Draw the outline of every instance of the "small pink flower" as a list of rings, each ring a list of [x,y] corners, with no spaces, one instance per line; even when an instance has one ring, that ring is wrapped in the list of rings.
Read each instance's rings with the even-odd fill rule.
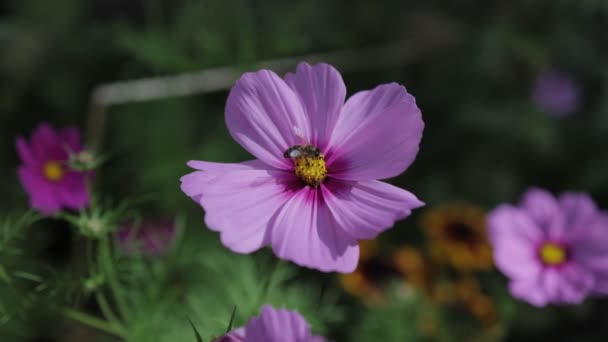
[[[157,256],[165,254],[171,248],[176,236],[176,228],[174,222],[166,219],[158,219],[156,220],[145,220],[138,224],[132,222],[123,225],[116,235],[118,246],[123,253],[128,255],[133,254],[142,254],[150,256]]]
[[[288,73],[284,79],[267,70],[244,74],[230,92],[226,107],[226,123],[233,138],[258,159],[240,163],[226,164],[191,160],[187,165],[198,170],[181,178],[181,189],[206,210],[205,222],[210,229],[220,232],[222,243],[234,252],[250,253],[270,244],[276,255],[299,265],[324,271],[352,272],[356,267],[359,256],[358,240],[369,240],[393,226],[395,222],[410,215],[411,210],[424,204],[409,192],[378,180],[394,177],[406,170],[416,157],[424,125],[414,99],[404,87],[395,83],[380,85],[372,90],[356,93],[345,102],[346,90],[340,73],[328,64],[309,65],[301,62],[294,74]]]
[[[77,153],[83,150],[78,129],[71,127],[56,132],[48,123],[41,123],[34,131],[29,143],[21,136],[16,139],[17,152],[22,162],[18,169],[18,177],[29,197],[31,207],[38,210],[44,214],[53,214],[60,211],[64,208],[79,209],[87,207],[89,203],[89,196],[86,185],[86,179],[91,174],[70,169],[68,165],[70,154]]]
[[[323,337],[312,335],[309,325],[298,312],[284,309],[275,309],[268,305],[264,305],[260,316],[250,319],[246,326],[236,329],[214,341],[217,342],[323,342],[327,341]]]
[[[490,239],[493,246],[495,264],[510,280],[509,287],[512,295],[536,306],[542,306],[552,303],[580,303],[590,294],[608,294],[608,214],[598,208],[588,194],[567,192],[556,198],[547,191],[534,188],[526,191],[519,206],[504,204],[493,210],[488,217],[488,223]]]

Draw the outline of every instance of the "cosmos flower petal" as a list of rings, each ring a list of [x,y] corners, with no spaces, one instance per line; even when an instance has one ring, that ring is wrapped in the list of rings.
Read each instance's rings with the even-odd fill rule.
[[[67,127],[60,132],[61,138],[69,152],[78,152],[81,150],[81,146],[80,142],[81,140],[80,135],[80,131],[75,127]]]
[[[489,214],[488,219],[488,230],[489,238],[493,245],[494,251],[494,261],[498,268],[504,273],[514,278],[527,278],[536,276],[542,269],[541,264],[537,261],[536,250],[529,246],[538,244],[542,238],[542,232],[529,217],[519,209],[508,205],[502,205]]]
[[[524,243],[536,243],[541,241],[544,237],[543,232],[525,211],[510,205],[501,205],[488,215],[488,223],[489,237],[496,245],[500,242],[506,239],[510,239]]]
[[[73,209],[81,209],[87,207],[89,204],[89,195],[86,186],[81,185],[86,182],[86,175],[78,172],[69,172],[65,177],[65,178],[62,182],[62,186],[58,189],[58,193],[66,207]]]
[[[300,63],[297,68],[295,73],[288,73],[285,77],[286,82],[298,96],[312,128],[309,142],[322,150],[326,148],[337,120],[343,107],[346,95],[346,88],[339,72],[331,66],[323,63],[312,66],[306,63]]]
[[[595,280],[592,274],[575,264],[568,264],[560,271],[561,279],[558,301],[565,303],[577,304],[582,302],[586,296],[593,288],[595,284]]]
[[[414,98],[408,93],[404,87],[394,83],[379,86],[370,91],[359,92],[348,99],[335,126],[329,148],[326,155],[331,177],[348,180],[361,180],[384,179],[396,176],[403,172],[414,160],[418,151],[424,125],[420,111],[416,105]]]
[[[57,196],[54,189],[46,185],[42,185],[42,187],[36,191],[30,194],[30,206],[35,209],[46,215],[51,215],[61,210],[61,203],[57,200]]]
[[[310,330],[308,325],[304,319],[297,313],[283,309],[276,310],[266,304],[262,309],[261,315],[250,320],[246,327],[246,333],[245,342],[278,341],[304,341],[310,334]]]
[[[16,140],[16,146],[18,155],[21,160],[26,164],[30,166],[34,166],[38,163],[36,157],[28,144],[23,137],[18,137]]]
[[[571,249],[572,259],[576,262],[593,271],[604,273],[608,272],[608,215],[604,213],[600,214],[596,214],[593,218],[585,220],[584,230],[574,236],[572,240],[574,245]]]
[[[410,192],[380,181],[363,181],[361,182],[335,182],[321,187],[323,198],[335,220],[345,233],[354,239],[361,240],[367,240],[376,238],[378,234],[392,227],[396,221],[404,218],[410,215],[413,209],[421,207],[425,204],[420,201]]]
[[[598,213],[599,210],[589,195],[584,193],[572,192],[565,192],[559,196],[559,205],[566,219],[564,225],[571,231],[582,229],[591,222],[589,221],[594,219]]]
[[[547,295],[543,289],[540,285],[538,278],[526,278],[524,279],[516,280],[512,280],[509,284],[509,289],[512,295],[517,298],[521,299],[535,306],[539,307],[543,307],[548,303],[548,299]]]
[[[204,171],[196,171],[181,177],[181,189],[205,209],[205,222],[210,229],[220,232],[222,243],[234,252],[243,253],[250,253],[268,244],[268,228],[270,219],[286,200],[291,192],[289,182],[294,178],[284,172],[270,168],[264,163],[257,161],[244,162],[246,163],[230,164],[209,163],[209,168]],[[204,168],[205,163],[195,164]]]
[[[608,272],[602,272],[604,273],[599,273],[595,275],[593,292],[599,294],[604,294],[604,295],[608,294]]]
[[[532,188],[523,195],[521,206],[528,213],[541,229],[546,230],[549,237],[558,240],[562,239],[565,233],[564,231],[565,227],[564,216],[560,214],[560,208],[558,202],[552,194],[545,190],[537,188]]]
[[[47,123],[40,123],[32,134],[31,143],[32,149],[39,158],[44,158],[48,160],[61,160],[66,159],[67,152],[59,134],[55,131],[53,127]]]
[[[310,139],[310,129],[309,124],[298,97],[284,81],[269,69],[244,74],[231,90],[227,100],[226,111],[226,122],[231,135],[236,141],[258,159],[276,168],[288,169],[291,165],[291,161],[283,157],[284,151],[295,144],[301,144],[303,139]]]
[[[564,303],[577,304],[583,301],[588,292],[590,291],[593,285],[593,278],[588,272],[583,272],[573,265],[566,265],[563,269],[549,268],[544,270],[540,277],[540,286],[543,288],[548,300],[553,303]]]
[[[336,271],[343,273],[349,273],[355,270],[359,256],[359,248],[356,240],[343,234],[338,223],[321,199],[318,191],[305,187],[292,196],[277,213],[271,222],[272,246],[276,255],[283,259],[289,260],[301,266],[317,269],[326,272]]]
[[[40,211],[45,214],[51,214],[59,211],[61,207],[55,196],[55,194],[52,187],[42,179],[41,175],[30,168],[22,167],[18,167],[18,177],[21,183],[28,194],[30,194],[30,205],[31,207]]]

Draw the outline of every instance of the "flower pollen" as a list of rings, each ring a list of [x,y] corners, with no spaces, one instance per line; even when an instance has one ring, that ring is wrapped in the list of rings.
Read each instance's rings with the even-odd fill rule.
[[[62,166],[60,162],[56,161],[50,161],[44,164],[43,171],[44,176],[48,181],[55,182],[59,181],[63,178],[64,174],[64,171]]]
[[[296,175],[304,182],[308,185],[314,187],[318,187],[325,177],[327,173],[324,157],[323,155],[315,156],[310,156],[304,155],[294,159],[295,171]]]
[[[540,257],[543,263],[547,265],[557,266],[563,264],[567,259],[567,251],[565,247],[561,245],[553,243],[546,243],[541,246],[540,251]]]

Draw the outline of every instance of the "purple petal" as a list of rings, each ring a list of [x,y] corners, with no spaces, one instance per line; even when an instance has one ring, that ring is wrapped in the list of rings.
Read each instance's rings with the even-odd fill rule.
[[[400,85],[393,83],[379,86],[372,90],[360,92],[354,95],[347,101],[335,126],[330,144],[329,150],[326,154],[330,175],[335,178],[351,180],[362,180],[383,179],[396,176],[403,172],[414,160],[418,151],[424,125],[420,111],[416,105],[414,98]]]
[[[31,140],[31,148],[38,158],[43,158],[43,160],[67,160],[67,151],[65,150],[65,146],[62,146],[61,138],[50,124],[42,122],[34,131]]]
[[[346,95],[346,88],[339,72],[334,68],[327,64],[319,64],[312,66],[306,63],[300,63],[297,68],[295,74],[289,72],[285,77],[285,81],[293,90],[299,98],[305,113],[309,120],[311,129],[310,142],[311,143],[322,150],[326,148],[337,120],[343,107]]]
[[[577,304],[583,301],[584,299],[591,290],[593,286],[593,278],[589,273],[585,272],[573,265],[565,265],[564,267],[558,268],[548,268],[542,273],[540,277],[548,302],[555,303],[562,303]]]
[[[292,196],[277,213],[271,222],[272,246],[275,253],[279,257],[293,262],[301,266],[317,269],[326,272],[335,271],[345,273],[354,271],[358,262],[359,252],[357,241],[344,233],[342,231],[329,210],[322,200],[320,190],[305,187]]]
[[[599,211],[593,200],[586,193],[566,192],[560,195],[559,200],[559,204],[562,214],[565,218],[565,225],[568,229],[570,235],[584,234],[584,232],[591,222],[597,218]]]
[[[27,194],[28,192],[31,207],[45,214],[53,214],[61,210],[61,204],[55,193],[54,188],[43,179],[38,170],[26,167],[19,167],[17,171],[19,180]]]
[[[548,302],[548,298],[546,293],[542,287],[540,282],[538,278],[534,277],[532,278],[517,280],[512,280],[509,284],[509,289],[513,297],[523,300],[535,306],[540,307],[545,306]]]
[[[270,168],[265,164],[259,161],[250,161],[244,163],[230,164],[209,163],[209,169],[205,171],[197,171],[181,177],[181,187],[182,191],[199,203],[205,210],[205,222],[210,229],[220,232],[223,244],[234,252],[243,253],[250,253],[268,244],[267,230],[271,218],[289,197],[292,191],[290,182],[297,181],[293,175]],[[188,164],[205,167],[205,162],[195,163]]]
[[[242,146],[257,158],[276,168],[288,169],[292,167],[291,162],[283,157],[284,151],[295,144],[301,144],[303,139],[310,139],[310,129],[309,124],[298,97],[280,77],[268,70],[262,70],[257,72],[244,74],[231,90],[227,100],[226,111],[226,120],[228,128],[233,138]],[[298,136],[298,130],[303,136]]]
[[[498,268],[509,277],[514,278],[528,279],[535,276],[541,271],[542,267],[537,257],[537,245],[545,239],[543,233],[538,227],[525,213],[518,209],[509,205],[501,205],[490,213],[487,220],[488,224],[488,232],[490,241],[493,247],[494,261]]]
[[[28,144],[23,137],[17,137],[16,142],[17,153],[21,161],[29,166],[34,166],[39,164],[39,162]]]
[[[68,150],[68,151],[76,153],[81,151],[82,149],[80,138],[80,132],[78,128],[74,127],[67,127],[62,130],[60,134],[63,143]]]
[[[317,337],[311,335],[310,328],[308,324],[300,314],[294,311],[283,309],[275,309],[268,305],[264,305],[261,313],[259,317],[252,318],[245,327],[245,342],[284,342],[282,341],[299,342],[324,341],[324,339]]]
[[[591,219],[587,219],[584,228],[579,230],[577,235],[572,238],[570,245],[571,257],[577,264],[593,272],[608,273],[608,215],[604,213],[600,214],[598,213]]]
[[[593,293],[597,294],[601,294],[605,295],[608,294],[608,272],[603,272],[605,273],[596,273],[594,276],[594,284]]]
[[[561,210],[556,199],[552,194],[544,190],[537,188],[532,188],[523,195],[521,206],[536,223],[538,227],[546,231],[548,238],[555,240],[562,240],[566,238],[567,231],[565,231],[566,228],[564,220],[564,215]]]
[[[393,226],[395,222],[410,215],[413,209],[421,207],[425,204],[418,200],[414,195],[407,191],[386,183],[378,181],[369,181],[348,183],[337,181],[322,187],[323,199],[339,227],[353,239],[362,240],[374,239],[377,235]]]
[[[87,187],[86,180],[89,175],[85,173],[77,172],[68,172],[65,176],[61,183],[57,184],[57,191],[64,205],[72,209],[80,209],[88,207],[90,198]]]

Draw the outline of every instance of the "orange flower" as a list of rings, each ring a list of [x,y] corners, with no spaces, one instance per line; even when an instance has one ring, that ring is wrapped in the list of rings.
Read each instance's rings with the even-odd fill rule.
[[[357,268],[353,273],[340,275],[339,280],[341,285],[346,292],[360,299],[367,305],[376,305],[381,303],[383,299],[383,291],[382,287],[383,283],[393,272],[389,265],[383,262],[377,255],[378,243],[374,240],[359,241],[360,253],[360,260]]]
[[[454,284],[451,284],[449,292],[450,296],[445,298],[449,304],[457,305],[465,309],[468,313],[474,317],[485,327],[493,326],[497,321],[497,313],[493,302],[491,298],[482,292],[478,282],[474,278],[468,277],[458,281]]]
[[[426,295],[431,295],[433,291],[433,271],[429,261],[420,251],[412,247],[401,247],[393,253],[392,260],[393,264],[397,270],[409,285],[416,289],[423,291]]]
[[[438,262],[448,264],[461,271],[485,270],[492,267],[492,251],[487,239],[485,216],[484,210],[474,206],[463,204],[453,204],[435,208],[427,211],[422,218],[422,226],[429,241],[431,254]]]

